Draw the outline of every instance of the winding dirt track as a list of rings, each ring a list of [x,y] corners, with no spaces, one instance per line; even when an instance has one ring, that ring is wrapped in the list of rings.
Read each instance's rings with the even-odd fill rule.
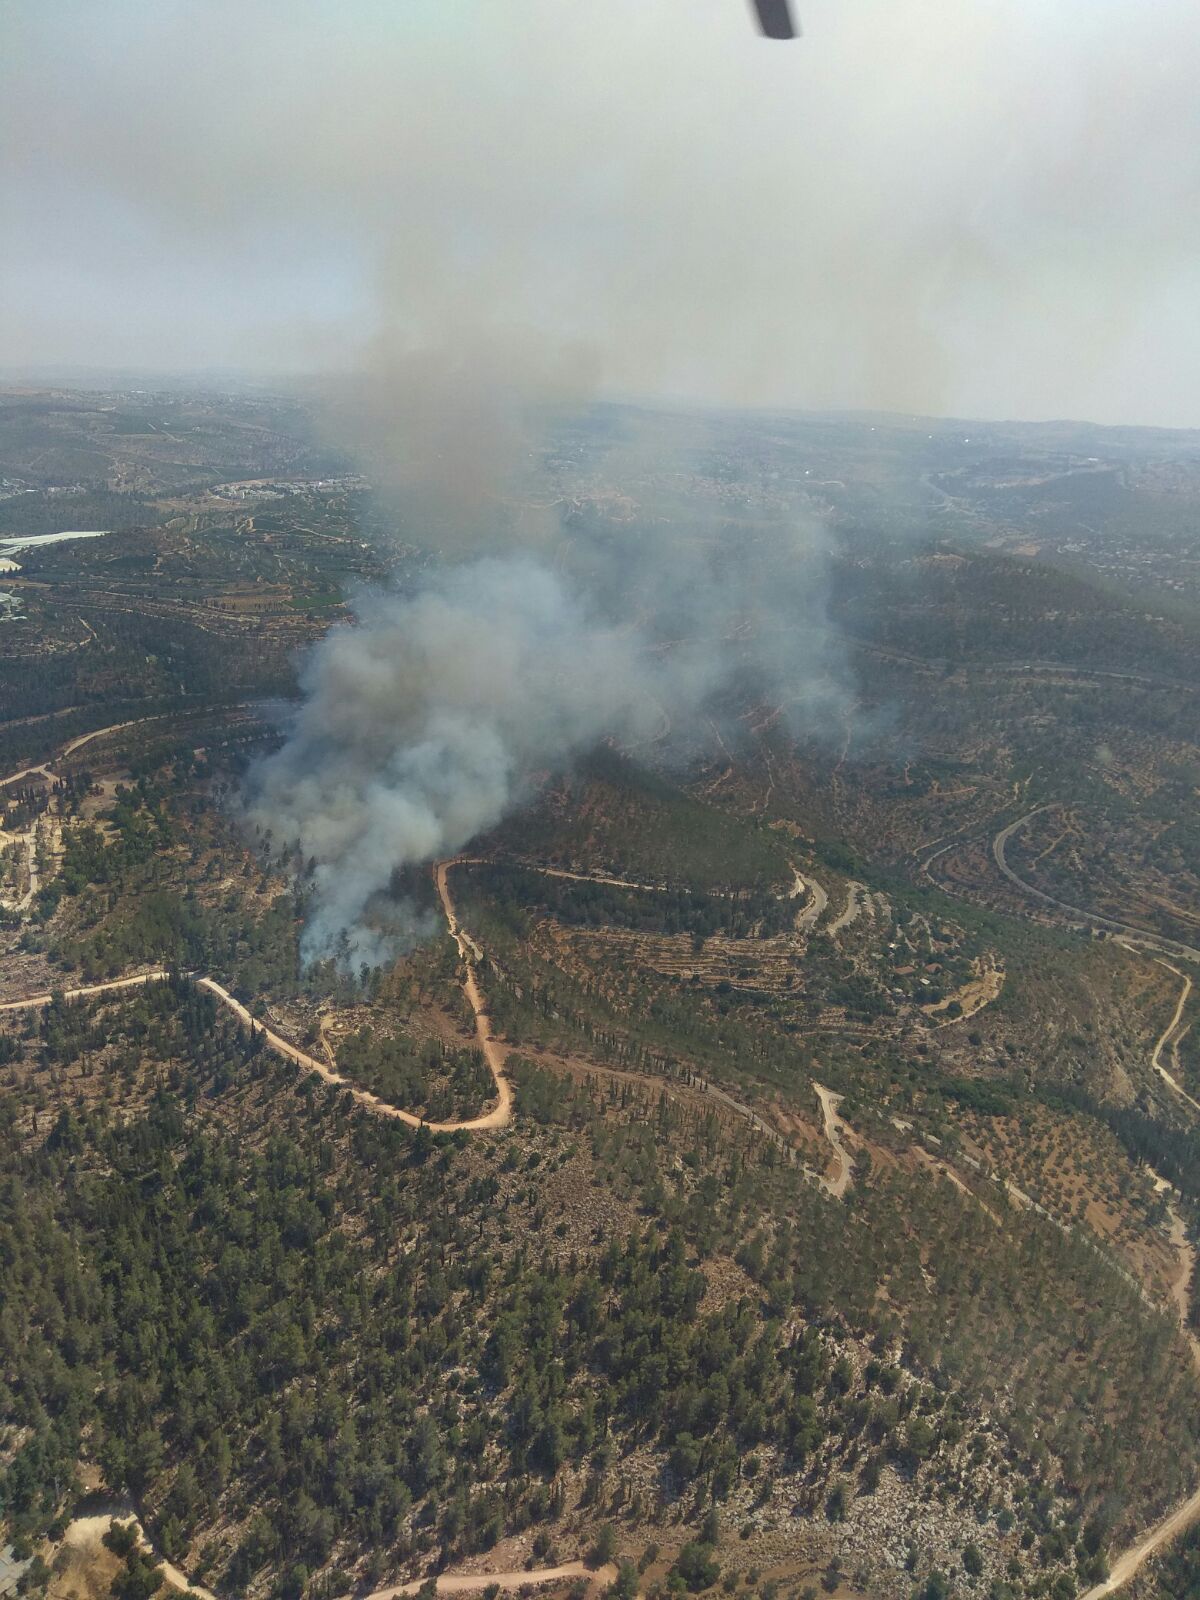
[[[821,1105],[825,1136],[833,1151],[837,1165],[832,1176],[821,1180],[822,1185],[833,1198],[842,1199],[851,1183],[854,1164],[840,1137],[846,1126],[839,1117],[838,1110],[842,1097],[814,1081],[813,1086]]]
[[[505,1068],[506,1054],[492,1033],[490,1022],[476,976],[476,963],[483,957],[479,948],[460,927],[448,884],[448,873],[453,861],[442,861],[435,868],[435,882],[449,931],[457,946],[465,968],[463,988],[474,1015],[477,1041],[496,1084],[498,1103],[494,1110],[480,1117],[456,1124],[430,1125],[437,1131],[449,1131],[457,1128],[480,1130],[505,1126],[512,1118],[513,1093]]]
[[[93,741],[110,734],[156,721],[163,721],[174,717],[179,713],[167,711],[129,720],[89,731],[74,738],[64,745],[56,754],[40,765],[32,765],[0,778],[0,789],[27,777],[38,776],[54,779],[52,767]],[[228,711],[242,710],[263,702],[241,701],[214,709]],[[195,710],[204,709],[196,706]]]
[[[4,777],[0,777],[0,787],[5,787],[27,777],[37,776],[49,778],[51,774],[49,770],[49,762],[36,766],[26,767]]]
[[[495,1573],[445,1574],[436,1579],[438,1594],[458,1594],[480,1590],[493,1584],[504,1590],[514,1590],[529,1584],[538,1585],[570,1578],[587,1578],[597,1585],[607,1586],[618,1575],[615,1563],[592,1569],[577,1560],[554,1567]],[[373,1592],[364,1600],[395,1600],[418,1592],[424,1580],[418,1579]]]
[[[497,1065],[503,1062],[503,1054],[492,1040],[474,976],[473,966],[469,964],[464,989],[475,1011],[477,1035],[482,1045],[485,1037],[492,1050],[484,1049],[485,1058],[496,1082],[498,1101],[493,1109],[477,1117],[458,1121],[434,1122],[393,1105],[347,1079],[322,1060],[297,1047],[258,1020],[217,981],[207,976],[193,976],[192,981],[215,996],[245,1024],[262,1034],[267,1045],[278,1054],[322,1078],[325,1082],[345,1089],[355,1100],[376,1114],[435,1132],[480,1131],[504,1126],[512,1119],[512,1087]]]
[[[423,1124],[434,1131],[478,1131],[503,1126],[512,1119],[513,1090],[505,1072],[505,1053],[493,1034],[474,970],[482,952],[459,925],[448,883],[448,871],[454,862],[441,862],[435,868],[435,881],[450,932],[456,943],[465,968],[463,987],[474,1014],[477,1040],[497,1086],[497,1106],[479,1117],[458,1122]],[[375,1112],[420,1127],[423,1120],[350,1083],[319,1059],[305,1052],[260,1022],[217,981],[207,976],[191,975],[191,981],[212,994],[245,1024],[262,1033],[268,1046],[293,1063],[318,1074],[323,1080],[346,1088],[354,1098]],[[506,1591],[568,1579],[587,1578],[596,1586],[609,1584],[616,1576],[615,1565],[592,1569],[579,1560],[545,1568],[495,1573],[445,1574],[435,1579],[438,1594],[465,1594],[494,1585]],[[166,970],[158,970],[65,991],[65,998],[75,999],[138,987],[168,978]],[[78,1518],[67,1530],[66,1540],[80,1544],[101,1538],[112,1518]],[[181,1570],[163,1562],[165,1580],[174,1589],[198,1593],[202,1600],[216,1600],[209,1591],[190,1584]],[[367,1600],[394,1600],[417,1593],[424,1580],[417,1579],[374,1592]],[[42,1008],[51,1002],[51,994],[46,992],[0,1005],[0,1012]],[[145,1549],[152,1549],[139,1524],[139,1534]]]
[[[380,1115],[435,1132],[483,1131],[508,1125],[513,1113],[513,1090],[505,1071],[505,1052],[494,1037],[476,975],[476,964],[482,954],[459,925],[446,877],[452,862],[442,862],[436,867],[435,880],[451,936],[455,939],[466,970],[462,986],[474,1015],[477,1041],[496,1086],[497,1105],[476,1117],[457,1121],[433,1122],[395,1106],[349,1081],[323,1060],[304,1051],[261,1022],[221,984],[207,975],[188,974],[190,980],[213,995],[247,1026],[261,1033],[267,1045],[281,1056],[331,1084],[345,1089],[356,1101]],[[170,974],[162,968],[148,972],[64,991],[65,998],[71,1000],[127,989],[166,979]],[[43,1008],[51,1002],[51,993],[43,992],[17,1000],[0,1003],[0,1013]]]
[[[157,969],[148,972],[96,984],[63,990],[64,998],[74,1000],[112,991],[136,987],[166,979],[170,975],[165,969]],[[40,992],[33,995],[0,1004],[0,1013],[42,1008],[50,1003],[52,996],[50,992]]]
[[[1151,1059],[1152,1066],[1174,1092],[1199,1113],[1200,1103],[1192,1097],[1162,1063],[1161,1058],[1163,1050],[1178,1028],[1193,987],[1192,979],[1160,957],[1158,963],[1181,979],[1183,986],[1173,1015],[1167,1027],[1156,1042]]]
[[[457,1122],[427,1122],[348,1082],[327,1064],[304,1051],[261,1023],[214,978],[190,974],[190,981],[211,993],[247,1026],[260,1032],[271,1049],[296,1065],[318,1074],[325,1081],[346,1088],[355,1100],[376,1113],[439,1132],[480,1131],[504,1126],[512,1119],[513,1091],[505,1070],[505,1053],[494,1037],[476,977],[476,964],[482,957],[479,948],[460,927],[448,883],[448,871],[454,862],[442,862],[435,868],[435,881],[450,932],[456,943],[465,968],[463,987],[474,1014],[477,1040],[497,1087],[497,1105],[481,1116]],[[616,1577],[616,1568],[610,1565],[592,1571],[580,1560],[552,1567],[511,1572],[443,1575],[436,1578],[438,1594],[468,1593],[494,1584],[505,1591],[572,1578],[587,1577],[596,1585],[609,1583]],[[64,991],[65,999],[79,999],[139,987],[168,978],[167,970],[155,969],[148,972]],[[82,1544],[99,1539],[113,1519],[109,1517],[77,1519],[67,1530],[67,1541]],[[166,1581],[174,1589],[197,1593],[204,1600],[216,1600],[208,1590],[190,1584],[184,1574],[169,1563],[162,1563]],[[39,1009],[51,1003],[52,994],[44,992],[0,1004],[0,1012]],[[377,1592],[367,1600],[394,1600],[418,1592],[423,1580],[418,1579]],[[139,1535],[146,1550],[152,1549],[139,1524]]]
[[[37,776],[53,778],[51,768],[53,764],[65,759],[90,742],[105,735],[156,720],[162,720],[174,714],[168,712],[130,720],[90,731],[71,740],[55,755],[42,764],[30,766],[0,778],[0,789],[28,777]]]
[[[618,1574],[614,1563],[591,1569],[581,1559],[552,1567],[493,1573],[444,1574],[436,1577],[437,1593],[447,1595],[469,1593],[494,1585],[506,1591],[568,1579],[586,1578],[596,1586],[607,1586]],[[140,1547],[160,1563],[165,1581],[170,1588],[197,1596],[202,1600],[218,1600],[210,1590],[189,1581],[183,1572],[156,1552],[134,1510],[130,1509],[122,1514],[100,1514],[77,1518],[67,1527],[63,1540],[65,1545],[86,1553],[98,1546],[114,1522],[134,1523]],[[394,1600],[417,1593],[425,1580],[416,1579],[373,1592],[364,1600]]]

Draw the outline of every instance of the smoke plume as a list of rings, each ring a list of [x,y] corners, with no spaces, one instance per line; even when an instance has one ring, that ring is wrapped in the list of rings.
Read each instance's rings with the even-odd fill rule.
[[[370,963],[381,959],[399,929],[386,890],[394,869],[455,852],[524,798],[533,772],[562,764],[605,734],[648,737],[657,722],[645,675],[617,630],[599,619],[548,570],[529,557],[484,559],[437,573],[416,594],[366,593],[359,601],[357,626],[336,629],[311,657],[303,677],[305,700],[289,740],[258,772],[255,813],[316,860],[314,909],[305,936],[306,956],[340,954]]]
[[[371,363],[360,388],[336,402],[375,457],[382,453],[391,499],[409,537],[420,528],[440,557],[416,585],[363,591],[355,601],[356,622],[335,628],[312,652],[302,672],[303,701],[282,747],[251,772],[248,816],[315,862],[311,911],[303,939],[304,958],[376,964],[427,931],[391,886],[397,869],[454,854],[524,801],[538,782],[606,738],[630,747],[653,744],[659,759],[683,763],[713,739],[712,720],[722,697],[771,698],[797,730],[826,726],[846,706],[846,675],[825,611],[827,540],[820,523],[766,518],[732,537],[721,521],[669,510],[671,495],[644,487],[648,462],[658,485],[688,476],[705,429],[653,419],[619,439],[604,476],[642,480],[641,501],[621,499],[621,518],[597,513],[565,523],[561,487],[542,462],[549,447],[530,419],[559,419],[560,388],[544,379],[562,365],[531,357],[505,364],[488,337],[439,363],[425,349],[383,370]],[[421,412],[415,390],[437,373],[432,410]]]

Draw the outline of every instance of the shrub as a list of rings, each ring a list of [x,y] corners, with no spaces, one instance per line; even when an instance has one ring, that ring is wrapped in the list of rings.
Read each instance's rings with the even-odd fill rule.
[[[714,1558],[711,1546],[697,1542],[689,1542],[681,1548],[673,1569],[673,1575],[677,1575],[691,1592],[697,1592],[710,1587],[718,1581],[720,1574],[720,1566]]]

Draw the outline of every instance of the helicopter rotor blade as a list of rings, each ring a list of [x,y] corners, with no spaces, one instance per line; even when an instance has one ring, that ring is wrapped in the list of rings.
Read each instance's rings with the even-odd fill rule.
[[[760,29],[764,36],[771,39],[787,40],[797,37],[799,32],[793,21],[788,0],[752,0]]]

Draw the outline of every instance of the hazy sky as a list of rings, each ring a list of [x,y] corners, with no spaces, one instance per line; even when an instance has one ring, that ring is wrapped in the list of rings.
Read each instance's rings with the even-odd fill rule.
[[[421,338],[475,320],[580,349],[608,392],[768,405],[881,407],[945,413],[1200,425],[1200,31],[1191,0],[796,0],[806,38],[789,46],[757,39],[745,0],[6,0],[0,21],[0,363],[298,370],[350,365],[373,335]]]

